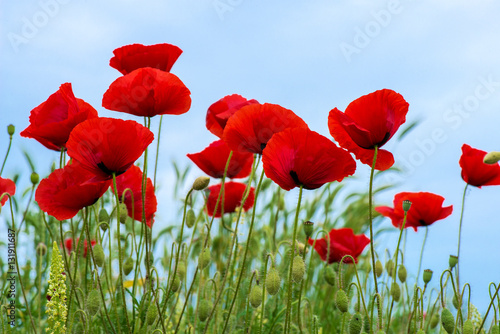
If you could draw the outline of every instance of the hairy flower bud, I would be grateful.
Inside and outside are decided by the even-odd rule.
[[[41,256],[45,256],[46,252],[47,254],[47,249],[46,245],[42,242],[41,242],[37,245],[36,250],[37,255]]]
[[[172,281],[171,282],[171,291],[175,293],[176,292],[178,291],[181,285],[181,283],[180,278],[176,275]]]
[[[128,215],[127,207],[125,203],[120,203],[119,206],[119,219],[120,223],[125,224],[127,219]]]
[[[93,252],[95,263],[98,267],[102,267],[104,263],[105,257],[102,245],[101,244],[97,244],[93,246]]]
[[[211,309],[212,311],[213,305],[209,300],[203,299],[201,300],[200,301],[198,307],[198,319],[202,322],[204,322],[209,316]]]
[[[258,285],[254,285],[251,290],[249,296],[249,301],[252,307],[256,308],[260,306],[262,302],[262,288]]]
[[[377,260],[375,264],[375,273],[377,277],[380,277],[382,275],[383,271],[383,266],[380,260]]]
[[[305,265],[303,260],[301,256],[297,255],[296,255],[293,260],[292,269],[292,277],[293,281],[297,283],[301,282],[305,273]]]
[[[363,322],[363,318],[361,314],[357,312],[352,317],[349,322],[349,334],[360,334],[362,327]]]
[[[500,334],[500,329],[499,325],[496,325],[496,324],[492,326],[490,330],[490,334]]]
[[[194,226],[196,219],[195,213],[193,209],[189,209],[186,213],[186,225],[188,228],[192,228]]]
[[[202,270],[206,268],[209,264],[211,260],[210,248],[204,248],[199,256],[198,261],[198,266],[200,270]]]
[[[184,260],[179,260],[179,261],[177,265],[177,274],[182,280],[185,277],[186,273],[186,264]]]
[[[149,326],[153,324],[156,320],[158,316],[158,311],[156,303],[152,302],[151,302],[148,308],[146,315],[146,322]]]
[[[393,277],[394,275],[394,263],[392,259],[390,259],[386,262],[385,267],[387,272],[390,277]]]
[[[98,223],[107,223],[106,224],[102,224],[100,226],[103,231],[106,231],[108,226],[106,225],[109,224],[109,215],[107,211],[103,208],[101,209],[100,210],[98,216]]]
[[[347,312],[348,310],[348,299],[345,291],[341,289],[338,289],[335,296],[335,302],[338,309],[343,313]]]
[[[473,324],[471,320],[466,320],[463,324],[463,329],[462,334],[474,334],[474,328]]]
[[[401,294],[401,290],[399,285],[395,282],[393,283],[392,283],[390,291],[392,298],[393,296],[394,301],[398,302],[400,298]]]
[[[441,324],[448,334],[452,334],[454,331],[455,325],[455,321],[454,317],[450,311],[446,308],[444,308],[441,313]]]
[[[430,321],[430,325],[431,329],[434,329],[437,325],[438,324],[440,319],[439,314],[435,313],[432,317]]]
[[[332,266],[327,266],[323,271],[323,275],[324,279],[329,285],[334,286],[335,286],[336,280],[336,276]]]
[[[133,270],[134,264],[134,260],[130,257],[128,257],[124,262],[122,266],[124,275],[126,276]]]
[[[399,267],[398,272],[398,276],[399,280],[403,283],[405,283],[407,276],[407,271],[404,265],[402,263]]]
[[[101,297],[99,291],[95,289],[94,289],[87,294],[86,305],[86,309],[89,315],[92,316],[96,315],[99,311],[101,306]]]
[[[193,182],[192,189],[195,190],[200,191],[208,187],[208,186],[210,182],[210,178],[206,176],[200,176]]]
[[[275,268],[271,268],[267,274],[265,282],[267,292],[272,296],[276,295],[280,289],[281,281],[278,270]]]

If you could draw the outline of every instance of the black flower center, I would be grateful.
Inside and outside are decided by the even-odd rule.
[[[291,170],[289,173],[293,180],[298,186],[302,185],[302,183],[299,179],[297,173],[295,171]]]

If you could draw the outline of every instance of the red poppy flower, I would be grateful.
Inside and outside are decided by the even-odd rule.
[[[384,216],[390,218],[394,227],[401,228],[403,221],[404,213],[402,205],[403,201],[408,200],[412,202],[411,207],[407,214],[407,218],[405,228],[412,227],[416,232],[418,227],[432,225],[435,221],[443,219],[451,215],[453,209],[452,205],[443,208],[444,197],[428,192],[403,192],[395,195],[393,203],[394,204],[394,208],[383,206],[376,207],[375,210]]]
[[[178,77],[173,74],[152,68],[140,68],[124,76],[120,77],[113,82],[103,96],[102,106],[110,110],[132,114],[138,116],[152,117],[156,115],[170,114],[175,115],[186,113],[190,108],[191,104],[190,91]]]
[[[124,202],[126,205],[129,217],[142,222],[143,214],[142,189],[143,174],[140,168],[134,165],[121,175],[116,178],[118,192],[120,201],[125,191]],[[154,192],[154,188],[151,180],[148,176],[146,185],[145,212],[147,226],[151,227],[154,221],[154,217],[157,207],[157,200]],[[126,189],[130,189],[133,194],[133,204],[132,201],[132,195],[129,190],[125,192]]]
[[[164,71],[169,72],[171,68],[183,51],[178,47],[171,44],[164,43],[162,44],[158,44],[146,46],[141,44],[136,44],[126,45],[116,49],[113,51],[114,55],[110,60],[110,66],[116,69],[125,75],[139,68],[149,67],[158,69]]]
[[[224,213],[230,213],[235,212],[237,207],[241,206],[241,201],[243,197],[244,192],[246,188],[246,185],[242,183],[232,182],[226,182],[224,189]],[[209,193],[207,201],[207,211],[209,216],[213,216],[217,199],[221,190],[221,184],[208,187]],[[249,210],[253,206],[254,202],[254,188],[252,187],[246,200],[243,207],[244,211]],[[221,203],[219,203],[215,217],[221,217]],[[223,200],[221,198],[220,202]]]
[[[35,139],[47,148],[58,151],[66,147],[66,143],[73,128],[78,124],[86,120],[98,117],[97,112],[91,105],[80,99],[75,98],[70,83],[65,83],[60,86],[59,90],[50,96],[47,100],[31,111],[30,116],[30,125],[20,133],[21,136]]]
[[[340,146],[355,154],[356,158],[362,162],[371,166],[373,164],[374,152],[374,147],[382,147],[395,133],[398,129],[405,121],[409,105],[400,94],[388,89],[383,89],[361,97],[349,104],[344,113],[335,108],[329,112],[328,123],[331,134]],[[379,149],[375,168],[379,170],[385,170],[391,167],[394,163],[393,155],[388,151]]]
[[[366,246],[370,243],[370,239],[363,234],[359,235],[354,235],[353,229],[347,228],[342,228],[338,229],[332,229],[326,237],[314,240],[310,238],[308,241],[309,245],[314,245],[315,250],[317,251],[323,261],[328,261],[329,264],[336,262],[340,262],[343,256],[350,255],[354,258],[356,263],[358,262],[358,258],[361,254]],[[345,258],[343,263],[352,263],[352,258]],[[328,251],[328,244],[330,248]]]
[[[0,177],[0,194],[1,198],[0,205],[3,206],[9,198],[7,195],[3,196],[2,195],[5,193],[9,193],[12,197],[15,193],[16,189],[15,183],[12,180]]]
[[[218,178],[222,178],[223,176],[228,157],[231,151],[224,141],[219,140],[212,143],[201,152],[192,154],[187,154],[187,157],[193,161],[198,167],[211,177]],[[227,172],[227,177],[232,178],[243,178],[248,176],[251,171],[253,160],[253,154],[245,152],[241,152],[233,151],[233,152]]]
[[[267,144],[262,156],[263,166],[266,176],[276,182],[279,186],[285,190],[290,190],[301,185],[306,189],[316,189],[329,182],[336,181],[340,182],[343,178],[353,174],[356,168],[356,164],[354,160],[348,152],[338,147],[329,139],[307,128],[289,128],[279,133],[275,134]]]
[[[252,104],[256,104],[259,102],[253,99],[249,100],[237,94],[233,94],[224,97],[211,105],[208,109],[206,117],[206,126],[209,131],[218,137],[222,138],[224,129],[229,118],[238,110],[245,106]]]
[[[267,104],[253,104],[243,107],[233,114],[229,119],[224,130],[223,139],[226,143],[233,151],[248,152],[261,154],[267,143],[274,134],[282,131],[287,128],[298,127],[302,127],[307,128],[306,123],[293,112],[278,105],[265,103]]]
[[[69,254],[73,249],[73,239],[71,238],[67,238],[64,242],[66,250],[67,250]],[[87,247],[88,245],[87,240],[84,240],[83,247],[83,257],[86,257],[87,255]],[[91,246],[93,247],[96,243],[96,241],[95,240],[91,240]],[[76,245],[78,245],[79,239],[78,237],[76,240]]]
[[[98,118],[86,121],[76,126],[67,143],[68,155],[82,164],[82,166],[92,172],[95,176],[91,181],[111,179],[113,174],[120,175],[133,165],[136,160],[141,156],[149,144],[153,141],[154,135],[150,130],[134,121],[128,120],[127,121],[111,118]]]
[[[54,217],[59,220],[63,220],[72,218],[83,208],[94,204],[106,191],[110,185],[110,181],[92,182],[87,181],[93,177],[93,174],[86,170],[78,162],[74,162],[70,165],[68,165],[61,169],[57,169],[46,178],[41,181],[35,193],[35,198],[41,210]]]
[[[498,163],[492,164],[486,164],[483,160],[487,152],[473,148],[466,144],[462,145],[462,155],[460,158],[459,163],[462,169],[461,175],[464,181],[469,184],[480,188],[483,186],[496,185],[500,185],[500,166]]]

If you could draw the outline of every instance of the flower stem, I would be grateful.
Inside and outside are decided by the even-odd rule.
[[[457,289],[461,290],[460,289],[460,282],[459,275],[460,263],[459,265],[460,259],[461,238],[462,223],[463,221],[464,208],[466,193],[469,185],[467,182],[463,192],[462,201],[462,202],[460,218],[459,224],[458,245],[457,255],[458,261],[456,267],[457,285]],[[458,300],[459,304],[459,308],[462,305],[461,300]]]
[[[288,325],[289,321],[291,323],[292,294],[292,284],[293,286],[292,277],[292,273],[293,261],[295,254],[295,250],[296,246],[295,245],[297,232],[298,218],[301,204],[303,187],[304,186],[300,185],[299,190],[298,204],[297,205],[294,223],[292,241],[291,248],[292,246],[291,255],[289,269],[287,295],[287,304],[285,322],[285,334],[290,327]]]
[[[418,268],[417,275],[416,283],[418,284],[418,280],[420,275],[421,266],[423,257],[423,254],[424,250],[428,235],[428,227],[425,227],[425,233],[424,238],[420,255],[419,264]]]
[[[0,171],[0,177],[2,173],[6,163],[11,147],[12,143],[12,136],[8,136],[10,137],[9,139],[9,143],[7,151],[1,168]]]

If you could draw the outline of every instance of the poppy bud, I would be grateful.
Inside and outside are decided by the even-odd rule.
[[[432,317],[430,321],[430,325],[431,329],[434,329],[437,325],[439,322],[440,318],[438,314],[436,312]]]
[[[180,278],[184,278],[186,274],[186,264],[184,260],[179,260],[179,261],[177,265],[177,274]]]
[[[98,267],[102,267],[104,263],[105,257],[102,245],[98,244],[97,244],[93,246],[93,251],[95,263]]]
[[[87,311],[91,317],[97,314],[100,309],[101,305],[101,298],[99,292],[99,291],[94,289],[87,295],[86,306]]]
[[[195,210],[189,209],[186,213],[186,225],[188,228],[192,228],[194,226],[196,218],[194,211]]]
[[[375,273],[377,277],[380,277],[382,275],[383,271],[383,266],[380,260],[377,260],[375,264]]]
[[[107,211],[103,208],[101,209],[100,210],[98,216],[98,222],[101,223],[109,223],[109,215]],[[102,227],[101,225],[101,228],[107,229],[107,227],[106,226]]]
[[[126,277],[133,269],[134,265],[134,260],[130,257],[126,259],[123,264],[123,272]]]
[[[252,307],[256,308],[260,306],[262,302],[262,288],[257,285],[254,285],[251,290],[249,297],[249,301],[252,306]]]
[[[393,297],[394,301],[398,302],[400,298],[401,294],[401,290],[399,285],[395,282],[393,283],[392,283],[390,292],[392,297]]]
[[[209,316],[211,309],[212,311],[213,305],[209,300],[203,299],[202,299],[199,304],[198,307],[198,319],[202,322],[204,322]]]
[[[314,223],[310,221],[307,221],[303,222],[303,228],[304,234],[305,234],[307,239],[309,239],[311,236],[313,232],[314,227]]]
[[[494,164],[500,161],[500,152],[494,151],[493,151],[486,154],[483,159],[483,162],[487,164]]]
[[[15,126],[13,124],[9,124],[7,127],[7,131],[9,136],[12,137],[15,132]]]
[[[296,249],[299,255],[302,255],[305,250],[305,244],[304,244],[300,242],[296,242]]]
[[[457,265],[458,261],[458,257],[453,255],[450,255],[449,260],[449,265],[450,269],[452,269]]]
[[[156,304],[153,301],[149,306],[146,315],[146,321],[147,325],[151,325],[156,321],[158,314],[158,312]]]
[[[417,332],[417,334],[425,334],[425,331],[423,329],[419,329]]]
[[[370,323],[370,318],[367,314],[364,318],[363,323],[363,328],[366,333],[370,333],[371,324]]]
[[[119,217],[120,223],[125,224],[127,219],[128,215],[127,207],[125,203],[120,203],[119,206]]]
[[[352,334],[360,334],[362,327],[363,321],[362,316],[361,314],[357,312],[352,317],[349,322],[349,333]]]
[[[394,273],[394,262],[390,258],[386,263],[385,267],[387,272],[390,277],[393,277]]]
[[[208,248],[205,248],[201,253],[198,259],[198,266],[200,270],[202,270],[206,268],[209,264],[211,260],[211,256],[210,251]]]
[[[498,325],[493,325],[490,330],[490,334],[500,334],[500,329]]]
[[[402,205],[404,212],[408,212],[411,207],[412,202],[408,200],[403,200]]]
[[[210,182],[210,178],[206,176],[200,176],[193,182],[192,189],[195,190],[200,191],[208,187],[208,186]]]
[[[268,293],[272,296],[276,295],[278,292],[280,288],[281,280],[278,270],[274,268],[271,268],[267,274],[265,282],[266,288]]]
[[[456,310],[457,309],[458,311],[459,305],[458,300],[456,295],[454,295],[452,299],[452,303]]]
[[[47,248],[45,244],[41,242],[37,245],[36,250],[37,254],[40,256],[44,256],[47,252]]]
[[[336,278],[335,272],[331,266],[327,266],[323,271],[323,275],[324,279],[329,285],[334,286],[335,286]]]
[[[423,280],[425,284],[429,283],[431,281],[433,273],[433,271],[429,269],[425,269],[423,273]]]
[[[462,334],[474,334],[474,328],[473,324],[471,320],[466,320],[463,325],[463,329]]]
[[[399,280],[403,283],[406,281],[407,275],[407,271],[404,265],[402,264],[401,264],[398,270],[398,276]]]
[[[384,330],[380,329],[377,333],[378,334],[386,334]]]
[[[338,309],[343,313],[344,313],[348,311],[348,299],[345,291],[341,289],[340,289],[336,291],[335,302]]]
[[[293,260],[292,269],[292,278],[294,282],[298,283],[302,280],[305,273],[305,265],[303,260],[301,256],[297,255],[296,255]]]
[[[446,308],[444,308],[441,313],[441,324],[448,334],[452,334],[454,331],[455,322],[454,317],[450,311]]]
[[[172,281],[171,282],[171,291],[175,293],[176,292],[179,290],[181,283],[180,278],[176,275]]]
[[[38,184],[39,180],[39,175],[35,172],[32,173],[30,178],[33,185],[34,185]]]

